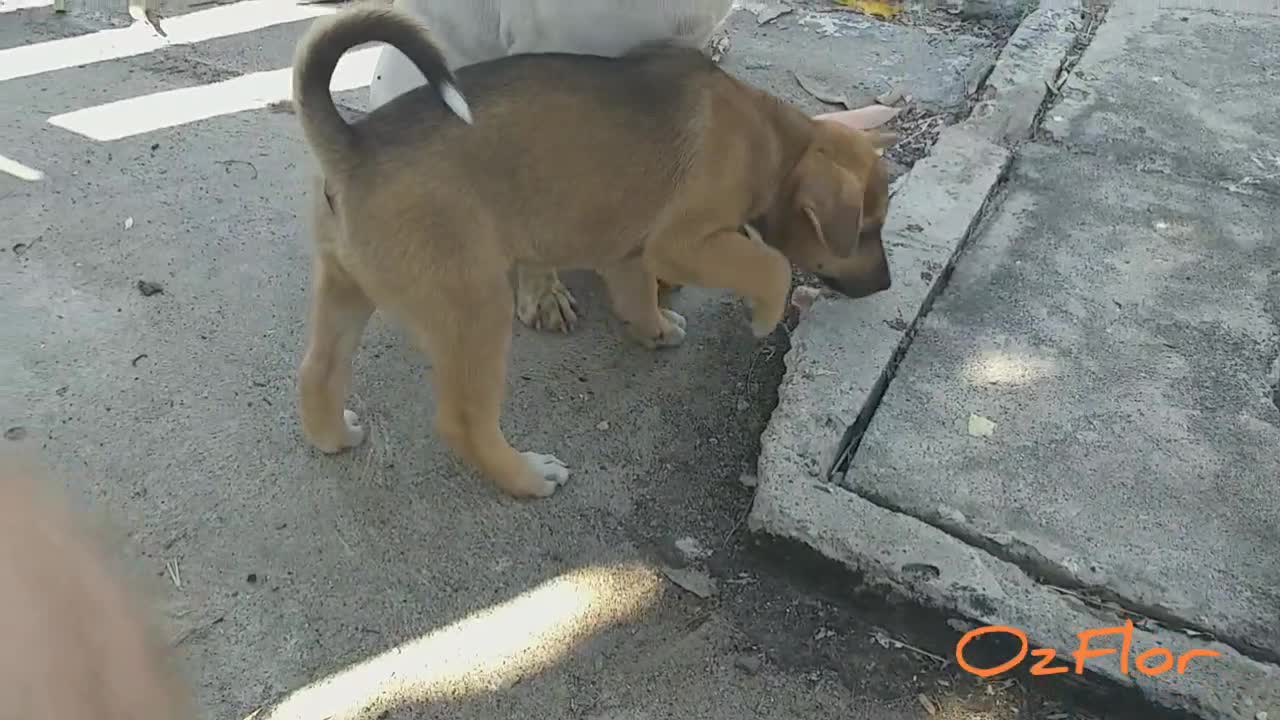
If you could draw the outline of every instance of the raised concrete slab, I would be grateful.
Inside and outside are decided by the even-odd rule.
[[[971,79],[989,69],[998,49],[991,38],[962,32],[944,32],[934,27],[886,23],[856,12],[839,12],[826,0],[794,0],[788,3],[741,0],[725,24],[732,40],[722,66],[745,80],[798,104],[811,113],[833,109],[808,93],[796,78],[797,73],[818,86],[846,98],[856,106],[870,103],[877,96],[899,86],[921,108],[931,112],[956,112],[964,110]]]
[[[1162,704],[1210,718],[1256,718],[1280,714],[1280,614],[1280,507],[1274,487],[1280,475],[1280,410],[1276,406],[1277,357],[1280,353],[1280,253],[1273,235],[1280,218],[1265,166],[1279,102],[1265,70],[1226,81],[1248,57],[1268,58],[1280,44],[1280,21],[1265,15],[1160,11],[1139,1],[1119,2],[1047,118],[1063,145],[1023,146],[991,218],[958,265],[950,285],[918,328],[843,477],[827,482],[821,449],[805,447],[803,418],[823,414],[828,401],[799,376],[784,379],[785,394],[766,434],[752,525],[761,532],[796,540],[920,601],[983,624],[1020,626],[1036,644],[1069,654],[1078,647],[1077,633],[1136,617],[1135,656],[1146,647],[1213,648],[1223,656],[1155,679],[1095,661],[1089,668]],[[807,361],[804,341],[788,372],[841,378],[849,368]],[[1185,82],[1172,98],[1139,87],[1145,71]],[[990,434],[968,431],[971,414],[995,422]],[[859,341],[855,332],[828,325],[847,345]]]

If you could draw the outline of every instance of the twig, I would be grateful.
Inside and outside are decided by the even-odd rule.
[[[181,589],[182,583],[180,570],[177,559],[166,562],[166,569],[170,579],[176,588]]]
[[[878,631],[869,634],[873,639],[884,647],[891,647],[909,651],[923,657],[931,659],[939,663],[944,667],[948,665],[950,661],[940,656],[909,644],[890,637],[882,632]]]
[[[230,173],[230,166],[234,164],[241,164],[246,165],[251,169],[253,174],[251,179],[257,179],[259,174],[255,165],[249,161],[234,159],[230,159],[226,160],[214,161],[218,164],[223,165],[226,171]]]

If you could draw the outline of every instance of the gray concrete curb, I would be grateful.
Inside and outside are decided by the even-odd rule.
[[[818,300],[793,333],[776,409],[762,437],[757,495],[747,523],[754,534],[794,542],[863,576],[869,584],[889,587],[921,605],[955,615],[982,626],[1013,626],[1026,632],[1031,647],[1054,648],[1060,656],[1055,666],[1072,665],[1081,630],[1121,625],[1123,619],[1040,583],[1017,567],[917,519],[879,506],[839,486],[838,470],[856,445],[911,339],[918,319],[927,313],[1011,161],[1011,147],[1030,137],[1045,100],[1084,25],[1083,6],[1076,0],[1044,0],[1012,35],[981,91],[981,98],[970,117],[944,131],[929,156],[916,163],[896,192],[884,235],[896,284],[891,292],[858,301]],[[1154,704],[1215,720],[1280,716],[1280,668],[1255,661],[1220,643],[1144,626],[1133,630],[1134,655],[1152,647],[1168,648],[1176,658],[1193,649],[1219,651],[1219,658],[1192,660],[1193,672],[1152,677],[1098,659],[1084,665],[1093,675],[1137,691]]]
[[[1073,653],[1081,646],[1079,631],[1120,626],[1125,620],[1086,604],[1075,596],[1041,585],[1015,565],[1001,560],[911,516],[884,509],[850,491],[809,478],[787,458],[772,457],[761,467],[762,490],[767,475],[771,490],[759,493],[749,521],[752,530],[801,541],[807,548],[862,575],[867,585],[887,587],[925,607],[958,616],[977,627],[1000,626],[1017,628],[1026,633],[1030,647],[1055,649],[1058,656],[1049,667],[1071,666],[1069,677],[1075,677]],[[1208,720],[1252,720],[1280,710],[1280,669],[1245,657],[1228,646],[1172,631],[1150,630],[1140,626],[1133,629],[1133,657],[1153,648],[1166,648],[1178,659],[1193,650],[1220,652],[1220,657],[1191,659],[1186,673],[1148,677],[1130,667],[1122,674],[1114,656],[1088,660],[1084,667],[1109,681],[1138,690],[1155,705],[1196,714]],[[1020,666],[1024,671],[1040,660],[1028,654]],[[1090,644],[1095,648],[1115,647],[1115,638]]]

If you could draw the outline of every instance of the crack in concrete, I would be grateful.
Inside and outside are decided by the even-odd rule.
[[[920,325],[930,312],[937,298],[946,288],[957,263],[994,209],[995,200],[999,195],[1013,164],[1012,158],[1002,169],[962,236],[961,240],[936,278],[914,319],[903,333],[898,345],[870,391],[867,399],[855,420],[846,430],[834,462],[825,474],[829,482],[834,481],[835,475],[842,474],[846,471],[890,384],[896,375],[901,362],[910,348]]]
[[[1272,391],[1271,401],[1280,411],[1280,356],[1277,356],[1276,360],[1273,362],[1268,381]]]

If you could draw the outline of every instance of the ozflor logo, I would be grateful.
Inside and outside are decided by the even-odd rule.
[[[956,646],[955,653],[958,664],[967,672],[982,678],[986,678],[1010,671],[1026,660],[1028,655],[1040,659],[1030,670],[1030,675],[1041,676],[1068,673],[1073,669],[1070,665],[1053,665],[1058,653],[1052,648],[1031,649],[1027,635],[1019,629],[1006,626],[988,626],[975,629],[965,634]],[[1125,677],[1129,675],[1133,648],[1134,624],[1127,620],[1124,626],[1083,631],[1077,634],[1080,645],[1073,654],[1075,674],[1082,675],[1087,660],[1115,654],[1119,656],[1120,671]],[[1021,650],[1013,659],[992,668],[977,668],[965,659],[965,648],[976,638],[994,633],[1015,637],[1021,643]],[[1198,657],[1218,657],[1222,654],[1213,650],[1194,649],[1176,657],[1168,648],[1154,647],[1138,655],[1132,664],[1144,675],[1151,677],[1162,675],[1176,669],[1177,674],[1185,674],[1191,660]],[[1121,636],[1121,648],[1090,648],[1090,642],[1109,636]]]

